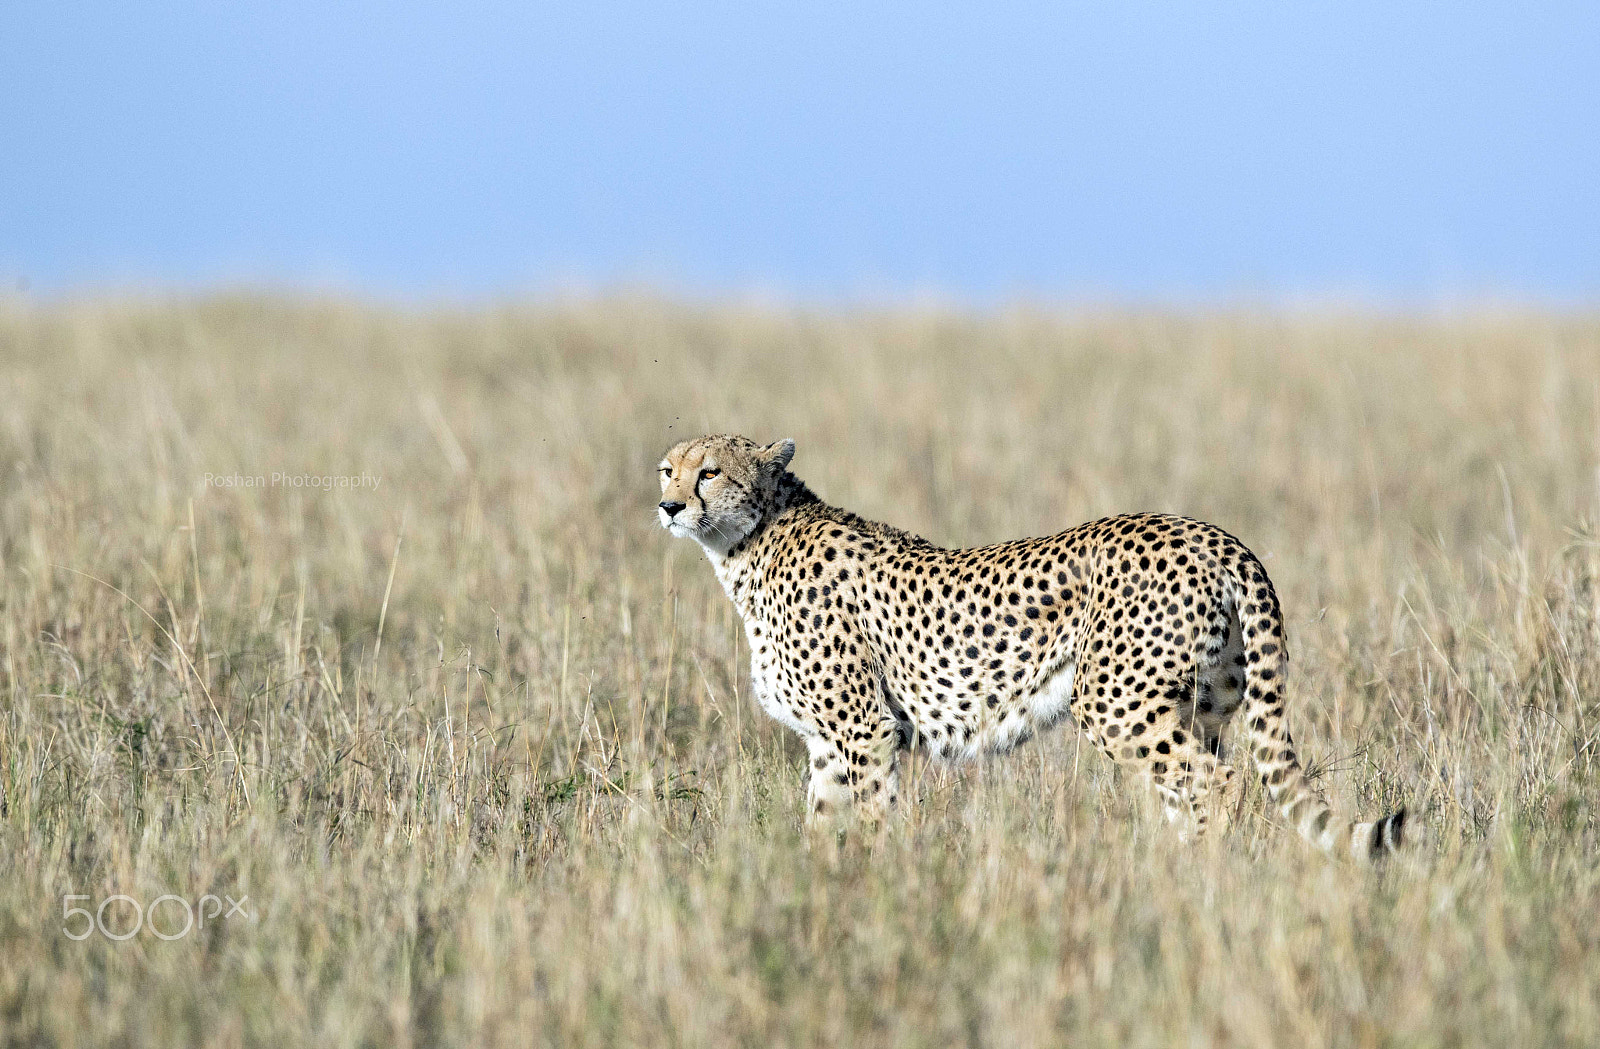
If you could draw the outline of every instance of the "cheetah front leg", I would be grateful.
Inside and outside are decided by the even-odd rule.
[[[810,771],[807,793],[807,826],[828,825],[841,818],[854,817],[869,826],[880,826],[898,801],[898,750],[893,721],[872,730],[848,728],[841,732],[819,733],[807,739]]]
[[[831,741],[819,734],[807,739],[810,767],[806,806],[806,821],[809,827],[819,826],[848,811],[854,798],[850,786],[849,764],[843,751]]]

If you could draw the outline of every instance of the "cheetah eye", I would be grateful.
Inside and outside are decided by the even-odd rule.
[[[721,470],[711,469],[703,469],[700,474],[700,480],[703,481],[712,479],[720,475]]]

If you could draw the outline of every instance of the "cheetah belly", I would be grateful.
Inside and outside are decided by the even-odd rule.
[[[1045,731],[1053,727],[1068,715],[1072,698],[1075,679],[1075,664],[1068,661],[1055,671],[1027,701],[1029,719],[1035,731]]]
[[[1006,753],[1031,739],[1035,734],[1052,728],[1068,715],[1075,681],[1075,665],[1069,661],[1057,669],[1031,694],[1012,698],[1010,703],[1002,705],[998,718],[990,718],[961,749],[960,757],[971,759],[986,753]]]

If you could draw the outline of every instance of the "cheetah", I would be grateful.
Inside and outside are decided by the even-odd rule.
[[[1144,513],[1104,518],[1049,536],[968,549],[943,549],[915,535],[826,504],[789,470],[796,444],[787,438],[764,446],[744,437],[714,434],[680,442],[660,462],[659,521],[673,536],[697,540],[746,625],[755,693],[766,712],[803,736],[809,753],[808,822],[853,814],[875,824],[897,803],[899,756],[914,746],[947,761],[1004,753],[1068,718],[1117,765],[1158,790],[1169,818],[1200,836],[1213,812],[1225,823],[1241,802],[1244,780],[1222,758],[1222,732],[1242,709],[1245,744],[1273,807],[1310,841],[1327,850],[1367,861],[1394,851],[1402,840],[1405,809],[1370,823],[1336,819],[1302,771],[1284,718],[1285,632],[1278,597],[1260,561],[1238,540],[1218,527],[1182,517]]]

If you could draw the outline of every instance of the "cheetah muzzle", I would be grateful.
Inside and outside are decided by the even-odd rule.
[[[1111,760],[1158,789],[1170,817],[1204,833],[1210,815],[1236,812],[1244,781],[1221,757],[1222,734],[1236,713],[1244,720],[1244,743],[1274,808],[1319,847],[1365,860],[1388,854],[1401,843],[1405,811],[1362,824],[1336,819],[1300,768],[1285,719],[1286,638],[1278,597],[1260,561],[1239,541],[1217,527],[1177,516],[1137,514],[1105,518],[1050,536],[955,551],[826,504],[788,469],[796,447],[791,439],[764,446],[739,436],[714,435],[683,441],[660,463],[662,527],[700,543],[746,626],[755,692],[765,710],[805,738],[809,753],[808,820],[853,811],[875,822],[897,802],[899,754],[913,745],[946,760],[1005,752],[1069,717]]]

